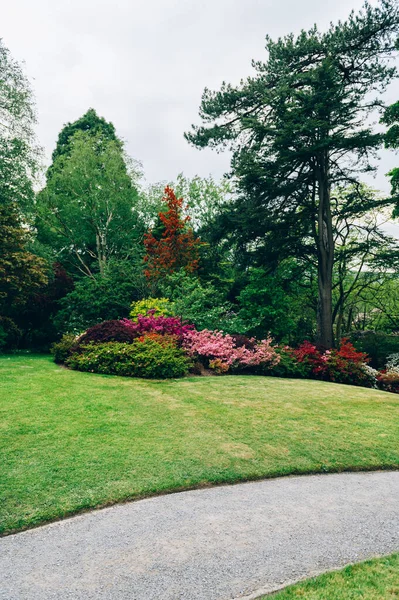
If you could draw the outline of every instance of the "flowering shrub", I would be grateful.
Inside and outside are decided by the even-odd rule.
[[[280,359],[279,362],[271,367],[264,369],[264,374],[278,377],[299,378],[307,378],[311,376],[311,367],[306,361],[299,362],[296,357],[293,349],[288,346],[284,346],[282,347],[275,347],[275,349],[278,354]]]
[[[131,321],[137,322],[139,315],[144,316],[151,311],[154,316],[174,316],[173,307],[173,303],[167,298],[148,298],[135,302],[133,302],[131,306],[131,310],[129,314]]]
[[[77,339],[77,347],[91,343],[100,343],[113,341],[131,343],[138,335],[125,326],[124,322],[119,320],[112,320],[106,321],[91,327]]]
[[[326,372],[326,355],[323,356],[316,346],[308,341],[304,341],[297,349],[293,350],[293,354],[299,363],[304,363],[308,367],[309,373],[315,377],[323,379]]]
[[[343,339],[339,349],[328,350],[322,353],[310,342],[306,341],[297,349],[292,351],[299,363],[303,363],[309,368],[309,375],[315,378],[334,382],[371,387],[375,387],[375,375],[364,368],[369,360],[366,353],[356,351],[354,347],[348,340]]]
[[[399,353],[393,353],[387,357],[386,370],[387,371],[391,371],[392,369],[399,368]]]
[[[229,369],[229,365],[226,363],[224,363],[221,359],[217,358],[209,361],[209,366],[215,373],[219,374],[223,374],[227,373]]]
[[[160,379],[181,377],[187,374],[190,362],[182,349],[176,345],[175,340],[162,336],[162,341],[150,336],[144,336],[131,343],[123,343],[113,342],[98,344],[90,344],[84,347],[80,353],[74,353],[67,359],[66,363],[70,368],[82,371],[114,375]]]
[[[399,369],[394,368],[389,371],[385,372],[380,372],[377,378],[378,380],[379,387],[383,390],[388,392],[399,393]]]
[[[361,367],[366,374],[369,385],[366,387],[370,387],[377,388],[378,386],[378,381],[379,371],[367,364],[363,364],[362,367]]]
[[[244,345],[237,347],[233,337],[220,331],[213,331],[205,330],[199,331],[193,330],[186,333],[183,341],[183,345],[189,356],[196,358],[212,369],[213,368],[219,372],[227,372],[230,368],[234,369],[256,367],[277,364],[279,360],[279,356],[271,345],[271,340],[268,339],[257,342],[253,339],[249,340],[253,347],[251,350]]]
[[[128,319],[123,319],[121,322],[134,338],[151,332],[163,335],[169,335],[176,336],[180,341],[189,331],[193,330],[194,326],[181,321],[178,317],[173,317],[155,316],[152,310],[145,316],[138,315],[136,323]]]

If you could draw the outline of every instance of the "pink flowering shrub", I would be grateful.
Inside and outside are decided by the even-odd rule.
[[[137,321],[132,321],[128,319],[124,319],[121,321],[133,336],[141,336],[150,333],[155,333],[161,335],[176,336],[181,341],[187,333],[194,329],[194,326],[186,323],[177,317],[155,316],[153,311],[149,311],[146,316],[140,315],[137,317]]]
[[[231,369],[245,369],[263,366],[272,366],[278,363],[279,357],[275,350],[271,344],[271,338],[258,342],[252,337],[250,347],[243,345],[238,347],[233,337],[220,331],[201,330],[203,331],[191,330],[184,335],[183,346],[189,356],[194,358],[206,364],[205,365],[219,373],[226,372]]]

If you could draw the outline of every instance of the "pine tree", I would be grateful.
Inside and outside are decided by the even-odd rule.
[[[204,91],[200,112],[204,124],[185,135],[197,147],[229,147],[233,150],[232,171],[238,182],[239,197],[227,219],[228,226],[242,246],[251,252],[276,252],[283,256],[307,253],[316,258],[318,266],[318,345],[328,349],[334,344],[332,322],[332,281],[334,258],[334,242],[331,203],[335,186],[358,185],[358,174],[372,170],[371,159],[384,137],[372,129],[369,117],[381,107],[381,94],[398,73],[391,59],[396,49],[399,30],[399,8],[397,0],[380,0],[376,6],[365,3],[363,11],[356,15],[352,12],[347,21],[331,25],[327,33],[320,33],[316,26],[309,31],[302,31],[297,37],[289,35],[274,42],[267,36],[268,61],[252,63],[257,73],[236,87],[225,83],[219,92]]]

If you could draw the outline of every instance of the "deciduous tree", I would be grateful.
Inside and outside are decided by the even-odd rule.
[[[159,280],[161,277],[182,269],[189,273],[194,272],[198,267],[198,250],[200,243],[200,239],[194,235],[193,231],[189,226],[190,216],[183,216],[183,198],[177,198],[172,188],[166,186],[164,193],[164,201],[166,205],[166,210],[159,212],[159,218],[158,231],[151,230],[144,236],[144,244],[146,252],[144,259],[146,266],[145,274],[151,280]]]

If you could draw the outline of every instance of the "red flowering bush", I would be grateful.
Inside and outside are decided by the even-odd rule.
[[[220,331],[201,330],[200,332],[193,330],[185,334],[183,341],[183,346],[190,357],[192,357],[218,372],[226,372],[230,369],[245,369],[276,364],[280,360],[269,339],[258,342],[253,338],[249,340],[253,346],[251,350],[244,345],[237,347],[233,337]]]
[[[369,361],[367,354],[357,351],[351,343],[345,338],[341,343],[339,349],[328,350],[322,354],[311,342],[306,341],[298,348],[292,351],[293,354],[299,363],[303,363],[307,365],[309,369],[309,375],[314,378],[329,381],[369,387],[373,387],[375,383],[375,379],[365,367]]]
[[[323,379],[326,373],[327,368],[326,363],[326,357],[318,350],[316,346],[308,341],[304,341],[298,348],[292,351],[293,355],[299,363],[304,363],[309,371],[309,375],[313,375],[316,379]]]
[[[194,325],[188,324],[176,317],[155,316],[153,311],[149,311],[146,316],[140,315],[137,317],[137,321],[134,322],[128,319],[123,319],[121,322],[131,334],[136,337],[149,333],[154,333],[162,335],[176,336],[180,341],[190,331],[194,329]]]

